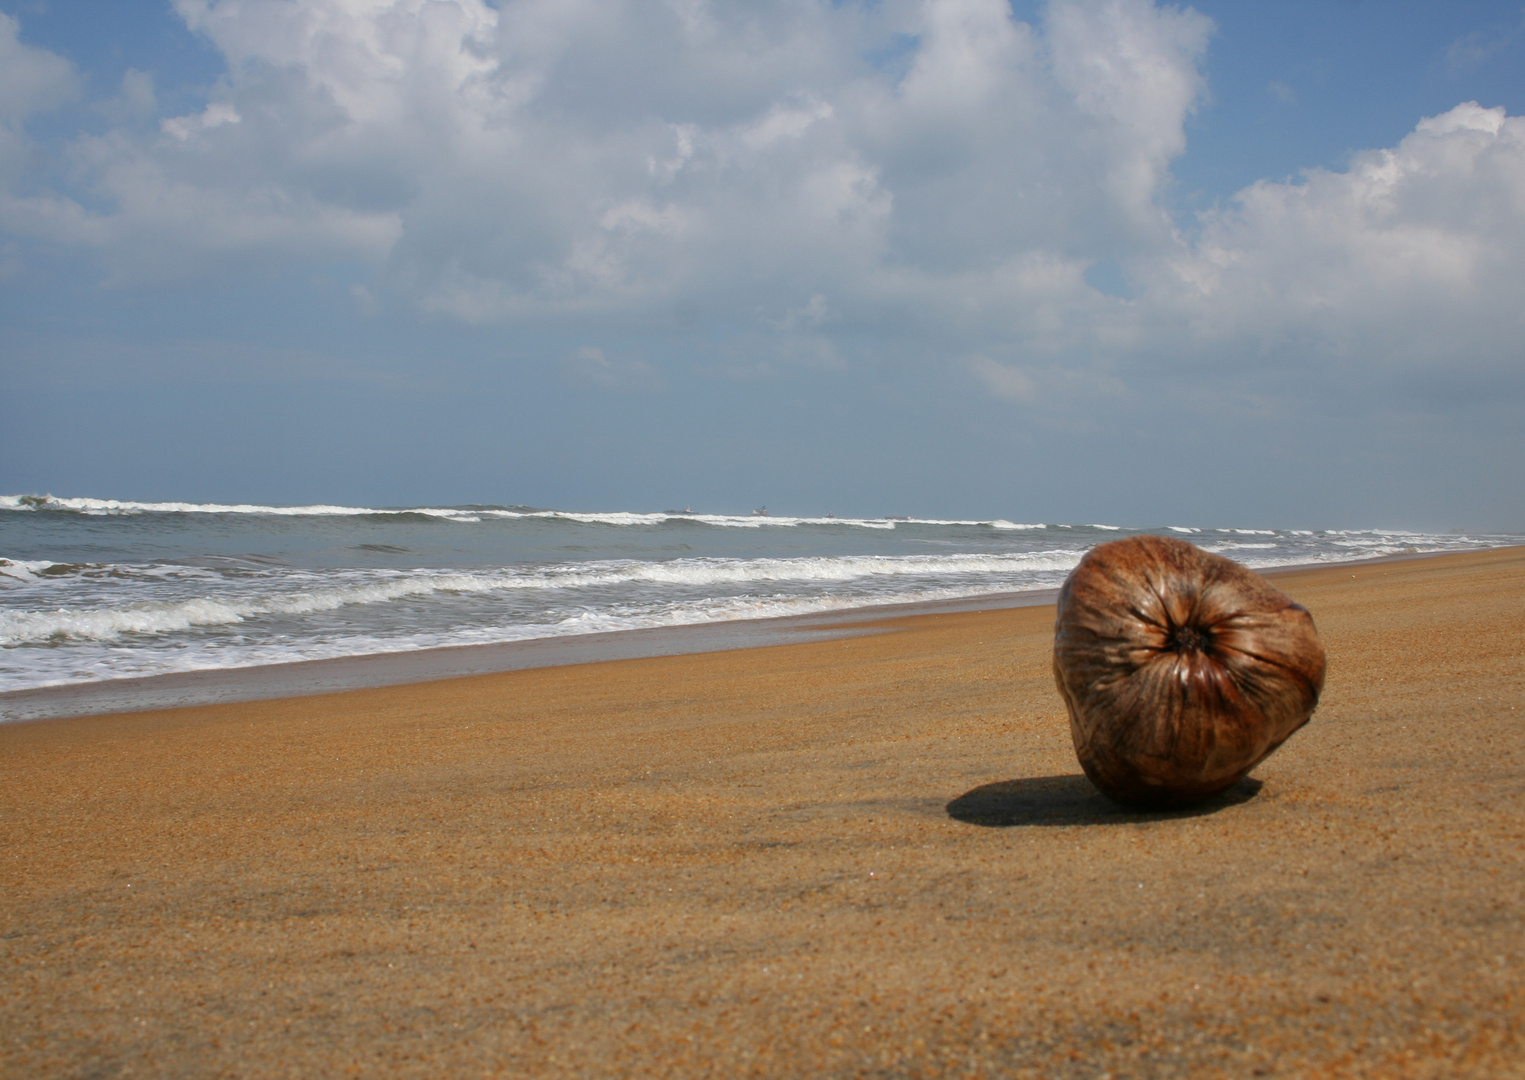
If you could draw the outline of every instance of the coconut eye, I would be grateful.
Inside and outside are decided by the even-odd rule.
[[[1179,653],[1198,652],[1210,652],[1213,644],[1212,634],[1209,629],[1190,626],[1181,626],[1173,628],[1167,641],[1167,650]]]

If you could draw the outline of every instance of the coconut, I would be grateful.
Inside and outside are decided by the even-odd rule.
[[[1310,719],[1326,675],[1324,651],[1309,612],[1245,567],[1180,540],[1155,536],[1139,536],[1102,544],[1088,552],[1063,585],[1058,601],[1053,662],[1057,684],[1068,708],[1076,753],[1087,776],[1109,798],[1139,808],[1170,808],[1204,800],[1239,781]]]

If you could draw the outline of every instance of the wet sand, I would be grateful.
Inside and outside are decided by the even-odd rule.
[[[901,617],[879,634],[734,651],[537,669],[335,694],[0,727],[0,1076],[1040,1076],[1525,1077],[1525,548],[1282,574],[1277,584],[1312,609],[1330,654],[1330,680],[1314,721],[1230,795],[1194,814],[1139,816],[1114,809],[1081,779],[1049,668],[1051,607]]]

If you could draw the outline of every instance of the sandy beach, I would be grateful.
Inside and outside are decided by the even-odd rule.
[[[877,634],[732,651],[535,669],[297,698],[0,726],[0,1074],[7,1077],[562,1076],[741,1077],[1525,1077],[1525,548],[1284,572],[1276,583],[1313,612],[1329,654],[1329,682],[1314,721],[1229,795],[1193,812],[1139,816],[1107,804],[1080,775],[1050,668],[1052,607],[898,617]]]

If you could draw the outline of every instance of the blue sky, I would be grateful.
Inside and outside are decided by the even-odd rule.
[[[0,365],[8,407],[0,435],[0,490],[119,498],[392,504],[490,502],[593,509],[705,508],[1113,522],[1525,530],[1525,5],[1304,0],[1157,5],[1138,0],[725,4],[445,0],[0,0]]]

